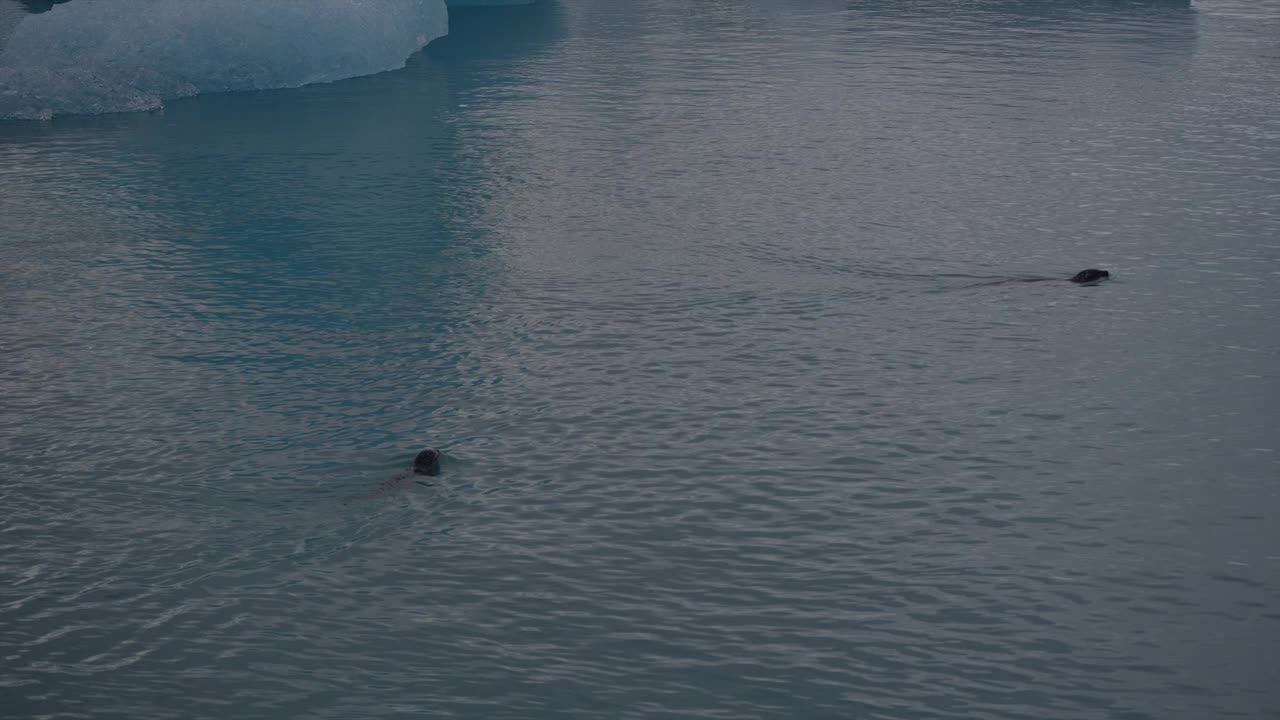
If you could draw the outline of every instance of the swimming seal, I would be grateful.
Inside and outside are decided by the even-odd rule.
[[[413,473],[433,477],[439,475],[439,459],[440,455],[438,451],[432,448],[427,448],[418,453],[414,460],[413,467]]]
[[[352,500],[363,501],[397,495],[410,489],[415,483],[429,486],[431,484],[417,478],[419,476],[436,477],[440,471],[440,453],[432,448],[427,448],[418,453],[414,460],[412,470],[402,470],[381,483],[376,491],[351,498]]]
[[[1071,282],[1079,284],[1089,284],[1099,282],[1110,277],[1109,271],[1090,268],[1081,271],[1070,279]]]

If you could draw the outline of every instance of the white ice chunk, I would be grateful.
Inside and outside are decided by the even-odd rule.
[[[276,0],[268,3],[237,0],[79,0],[21,19],[0,56],[0,117],[46,117],[57,114],[115,112],[157,107],[164,100],[202,92],[293,87],[360,76],[403,67],[409,56],[448,30],[445,0]]]

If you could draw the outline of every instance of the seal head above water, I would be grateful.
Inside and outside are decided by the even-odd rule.
[[[440,455],[438,451],[432,448],[427,448],[418,453],[414,460],[413,467],[413,473],[419,475],[431,476],[433,477],[438,475],[440,470],[439,459]]]
[[[1070,281],[1082,285],[1096,283],[1101,281],[1110,277],[1110,271],[1090,268],[1081,271],[1071,278]]]
[[[412,489],[415,484],[432,485],[419,478],[423,476],[436,477],[440,471],[440,453],[432,448],[428,448],[418,453],[414,460],[412,469],[402,470],[381,483],[377,490],[367,494],[356,496],[352,499],[358,501],[363,501],[398,495]]]

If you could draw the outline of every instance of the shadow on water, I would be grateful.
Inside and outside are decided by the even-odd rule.
[[[48,11],[55,5],[62,4],[70,0],[18,0],[19,3],[25,7],[28,12],[34,14]]]
[[[56,5],[70,1],[68,0],[0,0],[0,53],[2,53],[9,38],[19,22],[28,14],[37,14],[49,11]]]
[[[424,51],[433,61],[445,63],[464,63],[497,59],[508,59],[526,57],[548,51],[560,42],[565,32],[563,14],[558,2],[545,0],[533,4],[507,7],[493,6],[451,7],[449,11],[450,26],[448,34],[431,42]]]

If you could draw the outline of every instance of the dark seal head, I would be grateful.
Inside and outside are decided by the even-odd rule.
[[[413,469],[414,474],[436,477],[439,473],[439,452],[431,448],[427,448],[418,453],[414,460]]]
[[[1079,284],[1087,284],[1099,282],[1110,277],[1109,271],[1091,268],[1083,270],[1078,273],[1070,279],[1071,282]]]

